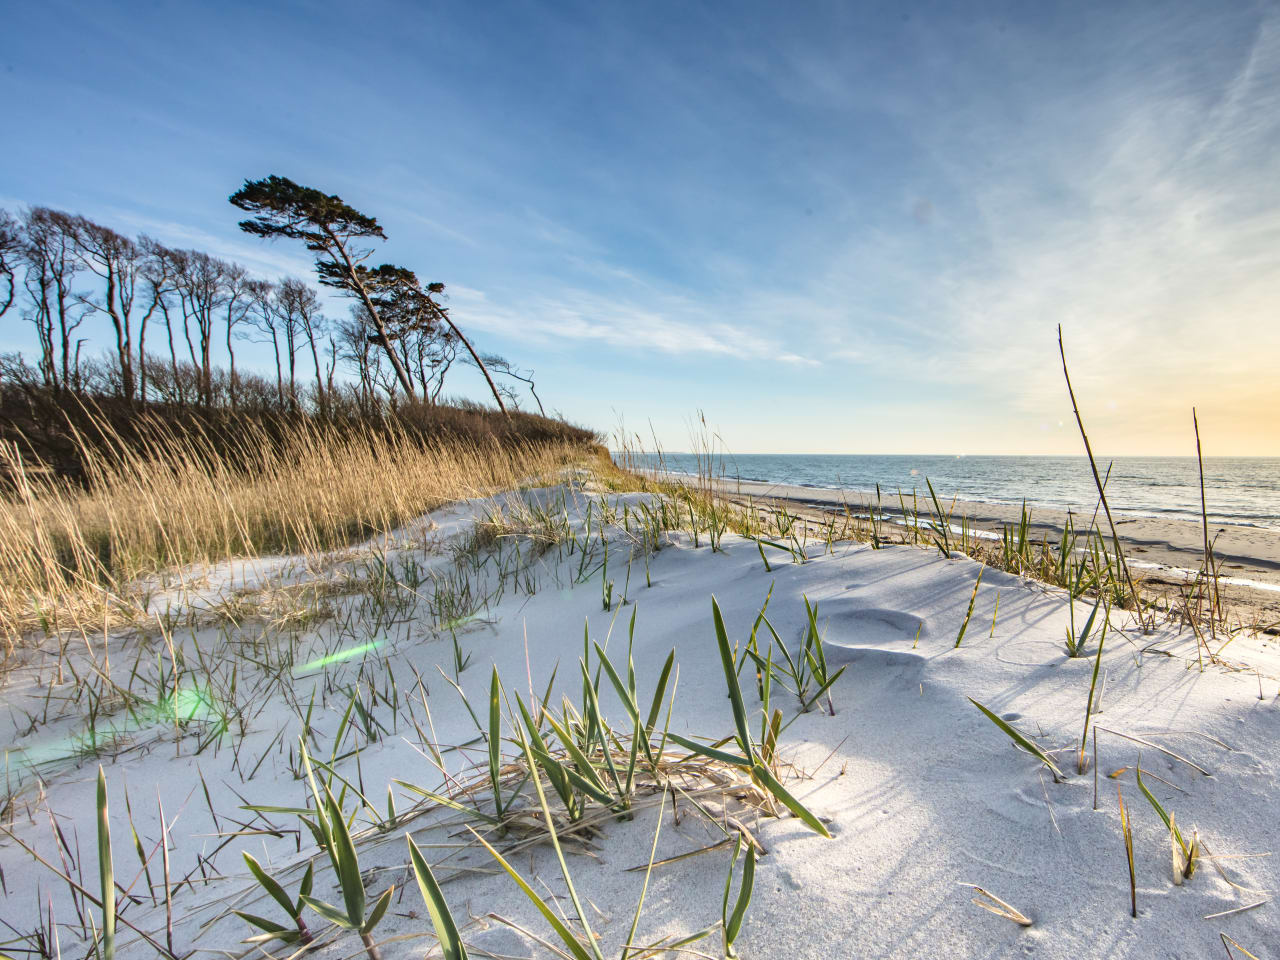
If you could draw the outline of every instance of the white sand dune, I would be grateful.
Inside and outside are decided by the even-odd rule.
[[[536,592],[513,588],[456,632],[471,660],[459,682],[477,711],[486,707],[493,664],[509,689],[540,695],[556,667],[556,696],[579,697],[583,627],[621,663],[635,612],[634,655],[640,691],[647,697],[670,650],[680,666],[671,730],[689,737],[730,737],[733,721],[712,626],[711,597],[717,597],[732,643],[744,642],[769,591],[769,620],[792,649],[806,627],[805,598],[817,605],[829,661],[848,668],[831,692],[836,714],[814,709],[786,727],[780,752],[795,770],[787,786],[830,826],[832,840],[815,835],[794,818],[753,820],[747,825],[766,848],[738,948],[743,957],[1220,957],[1222,930],[1261,958],[1280,956],[1280,905],[1204,919],[1267,899],[1280,885],[1280,708],[1275,644],[1241,637],[1202,670],[1194,635],[1164,630],[1145,636],[1115,613],[1103,653],[1096,812],[1093,773],[1076,774],[1095,641],[1080,660],[1064,656],[1070,609],[1063,592],[986,569],[962,646],[954,647],[980,568],[915,547],[811,546],[807,563],[771,550],[768,572],[755,542],[726,535],[719,552],[680,533],[648,560],[649,586],[638,554],[627,572],[624,535],[614,530],[608,576],[627,603],[603,610],[600,572],[574,585],[577,559],[547,552],[535,565]],[[475,724],[438,670],[453,674],[454,646],[422,603],[377,622],[344,620],[356,600],[338,598],[338,618],[296,626],[250,623],[175,630],[175,644],[223,690],[237,661],[244,700],[229,737],[210,739],[212,719],[196,720],[176,743],[171,714],[116,716],[115,742],[100,757],[61,758],[83,733],[83,705],[64,703],[74,685],[65,673],[45,722],[33,725],[51,688],[53,655],[47,651],[11,675],[5,688],[7,761],[14,798],[5,826],[56,866],[62,864],[49,816],[61,826],[87,889],[97,890],[94,795],[99,758],[106,768],[117,879],[139,897],[125,905],[124,918],[164,941],[164,900],[153,901],[133,847],[130,821],[146,851],[158,843],[157,795],[170,822],[172,876],[194,878],[174,895],[177,951],[239,955],[250,928],[227,909],[279,914],[248,877],[239,851],[249,850],[292,890],[315,845],[290,814],[264,813],[276,836],[243,805],[305,806],[308,794],[290,767],[309,701],[317,739],[333,738],[357,683],[384,731],[336,768],[380,805],[393,778],[440,788],[410,717],[425,721],[414,673],[423,679],[439,744],[475,741]],[[632,820],[609,823],[591,855],[571,855],[570,868],[606,956],[618,956],[641,886],[656,825],[651,807]],[[550,928],[480,850],[464,860],[478,869],[443,885],[473,955],[544,956],[548,951],[487,916],[494,912],[546,937]],[[723,849],[654,869],[637,940],[691,932],[717,921],[730,850]],[[376,935],[386,956],[421,956],[434,944],[398,827],[359,844],[370,898],[395,882],[398,892]],[[76,908],[65,884],[6,835],[0,842],[0,918],[25,933],[52,904],[66,956],[78,956]],[[1189,839],[1195,829],[1234,886],[1206,858],[1187,884],[1172,884],[1169,834],[1133,781],[1139,754],[1148,785]],[[466,536],[483,503],[441,512],[431,547],[397,547],[395,562],[413,559],[441,575],[452,568],[448,545]],[[157,639],[119,634],[109,643],[113,682],[128,689],[131,663],[162,670],[170,654]],[[659,859],[708,845],[717,833],[693,816],[674,823],[668,806],[656,850]],[[985,703],[1050,752],[1069,777],[1060,784],[974,707],[969,697]],[[517,855],[514,864],[571,915],[558,865],[546,846]],[[1132,918],[1116,791],[1121,790],[1133,822],[1138,918]],[[977,908],[963,882],[985,887],[1032,918],[1027,929]],[[259,686],[247,657],[278,664],[282,647],[297,649],[287,683]],[[316,897],[340,903],[328,862],[317,859]],[[155,955],[129,929],[120,929],[121,956]],[[325,957],[353,957],[361,944],[348,934],[320,952]],[[308,659],[374,642],[359,655],[306,669]],[[482,759],[482,747],[446,754],[455,772]],[[415,822],[407,826],[423,844],[456,842]],[[606,715],[624,715],[607,682],[601,687]],[[1117,735],[1142,738],[1204,768],[1207,777],[1171,755]],[[89,659],[79,640],[69,651],[84,674]],[[407,810],[417,799],[397,786],[396,809]],[[759,725],[754,683],[748,683],[746,705]],[[719,943],[710,938],[689,948],[716,956]],[[324,574],[330,577],[360,562],[346,556]],[[586,498],[569,499],[580,531]],[[797,703],[774,691],[789,721]],[[423,846],[435,864],[452,851]],[[1078,601],[1077,631],[1093,605]],[[632,510],[641,496],[609,497]],[[36,782],[23,757],[41,760]]]

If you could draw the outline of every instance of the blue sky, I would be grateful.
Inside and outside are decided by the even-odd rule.
[[[1078,393],[1096,445],[1107,454],[1193,453],[1189,408],[1198,405],[1208,453],[1280,455],[1280,102],[1280,26],[1274,4],[271,3],[40,3],[9,6],[0,53],[7,132],[0,162],[0,207],[46,204],[237,259],[262,276],[311,275],[304,250],[239,234],[227,196],[246,178],[278,173],[337,194],[381,221],[390,239],[376,255],[448,284],[454,317],[482,346],[534,369],[547,406],[599,429],[654,430],[668,449],[688,449],[688,425],[700,409],[734,452],[1078,453],[1053,330],[1063,323]],[[0,325],[0,350],[28,345],[27,333],[11,313]],[[456,390],[482,396],[467,373]]]

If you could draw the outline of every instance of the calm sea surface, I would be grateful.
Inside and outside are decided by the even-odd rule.
[[[1025,501],[1034,506],[1092,512],[1097,502],[1096,488],[1086,457],[803,455],[756,454],[717,458],[713,472],[722,477],[873,494],[878,483],[887,500],[895,500],[898,489],[908,494],[914,489],[926,496],[925,478],[930,479],[940,498],[1015,504]],[[1114,512],[1131,516],[1154,516],[1193,520],[1201,518],[1197,463],[1195,457],[1125,458],[1098,461],[1102,473],[1112,464],[1106,494]],[[1280,530],[1280,458],[1216,458],[1204,459],[1207,511],[1212,522],[1256,526]],[[691,454],[663,454],[666,470],[696,474],[699,464]]]

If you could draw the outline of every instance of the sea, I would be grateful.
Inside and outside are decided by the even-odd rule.
[[[926,477],[940,498],[995,503],[1091,512],[1097,504],[1097,489],[1086,456],[1016,456],[724,454],[713,458],[711,473],[718,477],[841,491],[872,497],[878,485],[887,502],[896,500],[898,490],[927,497]],[[1123,457],[1097,460],[1100,473],[1105,476],[1108,502],[1116,515],[1201,521],[1200,475],[1196,457]],[[1280,458],[1206,457],[1203,463],[1207,512],[1210,522],[1280,530]],[[706,468],[708,458],[682,453],[662,453],[661,464],[655,456],[639,457],[641,465],[693,476]]]

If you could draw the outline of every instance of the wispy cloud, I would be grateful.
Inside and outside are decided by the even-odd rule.
[[[296,242],[274,243],[269,241],[228,239],[225,233],[216,233],[176,221],[146,216],[124,208],[105,211],[104,220],[120,230],[147,234],[171,247],[198,249],[241,264],[256,275],[273,280],[283,275],[310,278],[314,273],[313,262]]]
[[[468,287],[450,286],[451,306],[460,322],[518,341],[549,343],[569,341],[594,342],[626,350],[653,351],[667,355],[704,354],[748,360],[774,360],[790,364],[817,365],[818,361],[789,350],[781,342],[711,317],[706,307],[694,301],[667,297],[647,305],[572,288],[558,291],[555,295],[534,297],[518,305],[493,301],[485,293]]]
[[[989,254],[954,266],[929,292],[956,351],[947,359],[953,376],[1003,383],[1010,399],[1032,410],[1062,402],[1051,333],[1058,322],[1066,329],[1079,380],[1131,408],[1199,394],[1206,400],[1236,381],[1264,375],[1257,358],[1280,348],[1280,331],[1273,319],[1274,304],[1280,302],[1280,168],[1279,35],[1273,22],[1262,21],[1238,56],[1219,63],[1221,75],[1212,79],[1164,69],[1107,89],[1065,96],[1053,113],[1026,125],[1013,145],[1016,176],[990,182],[962,155],[952,155],[948,167],[953,177],[972,186],[976,225],[968,240]],[[974,115],[975,137],[992,132]]]

